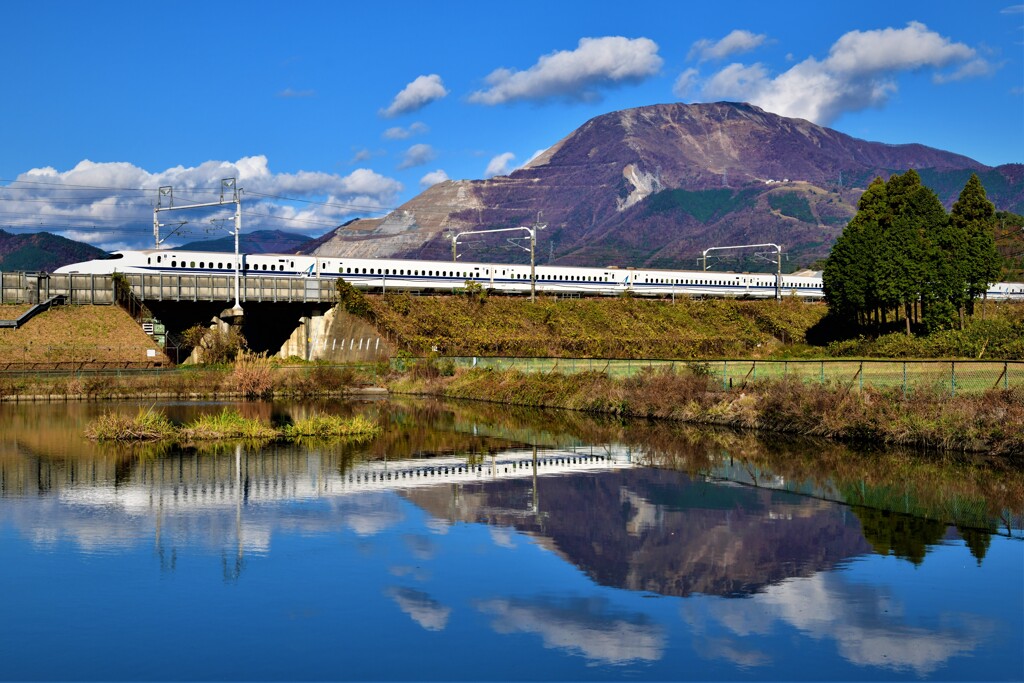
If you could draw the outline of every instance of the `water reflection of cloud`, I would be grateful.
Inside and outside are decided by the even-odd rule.
[[[620,615],[613,613],[606,601],[599,599],[582,599],[556,600],[545,598],[532,599],[496,599],[479,602],[476,607],[483,613],[495,616],[491,626],[498,634],[533,633],[540,635],[545,647],[565,650],[591,660],[613,664],[622,664],[637,660],[654,661],[661,659],[665,646],[665,635],[661,626],[651,622],[645,614]]]
[[[384,592],[393,599],[402,611],[408,615],[425,630],[432,631],[440,631],[445,629],[451,611],[450,607],[443,605],[424,592],[406,587],[391,587]]]
[[[767,588],[765,592],[747,599],[735,600],[716,599],[702,604],[687,601],[682,608],[682,615],[698,640],[695,650],[706,657],[726,659],[740,665],[755,666],[769,663],[733,649],[728,640],[709,636],[708,622],[717,623],[736,636],[768,635],[779,625],[785,624],[816,640],[833,640],[841,656],[853,664],[903,671],[911,670],[918,676],[929,675],[951,658],[972,652],[992,631],[992,625],[976,616],[953,613],[942,614],[928,627],[907,623],[904,604],[885,587],[847,582],[838,574],[817,574],[811,577],[794,579]]]
[[[62,542],[70,542],[86,553],[122,552],[153,542],[154,536],[165,546],[201,545],[212,549],[241,546],[246,552],[268,553],[274,533],[296,532],[304,534],[336,533],[339,528],[346,527],[361,537],[376,536],[406,519],[402,501],[390,493],[362,494],[331,501],[326,512],[295,512],[285,504],[239,505],[237,501],[224,505],[192,506],[177,504],[154,494],[143,506],[140,496],[106,492],[79,495],[74,489],[58,496],[21,499],[16,505],[0,500],[0,517],[13,528],[17,529],[39,549],[52,549]]]
[[[489,526],[488,531],[493,543],[498,547],[512,549],[517,547],[513,537],[513,530],[508,527],[503,527]]]
[[[404,536],[404,543],[415,558],[424,561],[433,559],[436,555],[437,549],[436,545],[433,540],[427,536],[419,534],[408,534]]]

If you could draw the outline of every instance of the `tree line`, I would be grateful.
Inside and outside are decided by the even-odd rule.
[[[973,315],[975,301],[987,292],[989,284],[998,279],[1000,263],[994,240],[995,210],[977,176],[973,173],[948,214],[936,194],[922,183],[918,173],[912,169],[884,180],[875,178],[860,199],[857,212],[834,245],[823,269],[823,288],[831,317],[856,328],[885,326],[903,320],[908,336],[915,325],[927,331],[963,326],[964,315]]]

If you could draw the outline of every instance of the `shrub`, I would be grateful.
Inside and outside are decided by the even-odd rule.
[[[243,351],[236,357],[232,374],[232,382],[238,391],[248,399],[263,398],[268,398],[274,393],[272,361],[264,354]]]
[[[247,347],[245,338],[236,327],[229,327],[226,332],[218,329],[211,329],[198,324],[184,331],[182,335],[185,346],[197,351],[198,362],[211,364],[230,363],[235,359],[239,352]]]

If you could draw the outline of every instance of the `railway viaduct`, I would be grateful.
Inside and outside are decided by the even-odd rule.
[[[179,333],[194,325],[238,325],[253,350],[286,357],[296,356],[308,360],[327,360],[335,362],[370,361],[391,355],[393,347],[372,325],[337,308],[338,298],[334,279],[263,277],[248,276],[240,279],[239,300],[245,315],[240,319],[235,318],[232,310],[235,298],[234,276],[217,275],[119,274],[126,286],[119,291],[114,276],[95,274],[64,274],[0,272],[0,303],[33,305],[23,319],[53,304],[88,305],[123,305],[163,346],[166,332]]]

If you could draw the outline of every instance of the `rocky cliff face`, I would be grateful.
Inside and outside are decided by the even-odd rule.
[[[432,187],[385,218],[354,221],[319,239],[307,250],[324,255],[447,258],[451,250],[443,232],[529,225],[538,220],[547,225],[538,242],[538,261],[574,265],[692,266],[701,250],[714,246],[770,242],[782,244],[794,262],[807,262],[824,255],[855,210],[858,198],[872,178],[915,168],[949,207],[972,172],[978,173],[999,209],[1024,211],[1024,167],[1015,164],[992,169],[966,157],[918,145],[890,145],[860,140],[802,120],[777,116],[745,103],[655,105],[615,112],[592,119],[522,169],[490,180],[450,181]],[[471,259],[524,262],[529,254],[507,246],[507,235],[475,238],[459,250]]]

